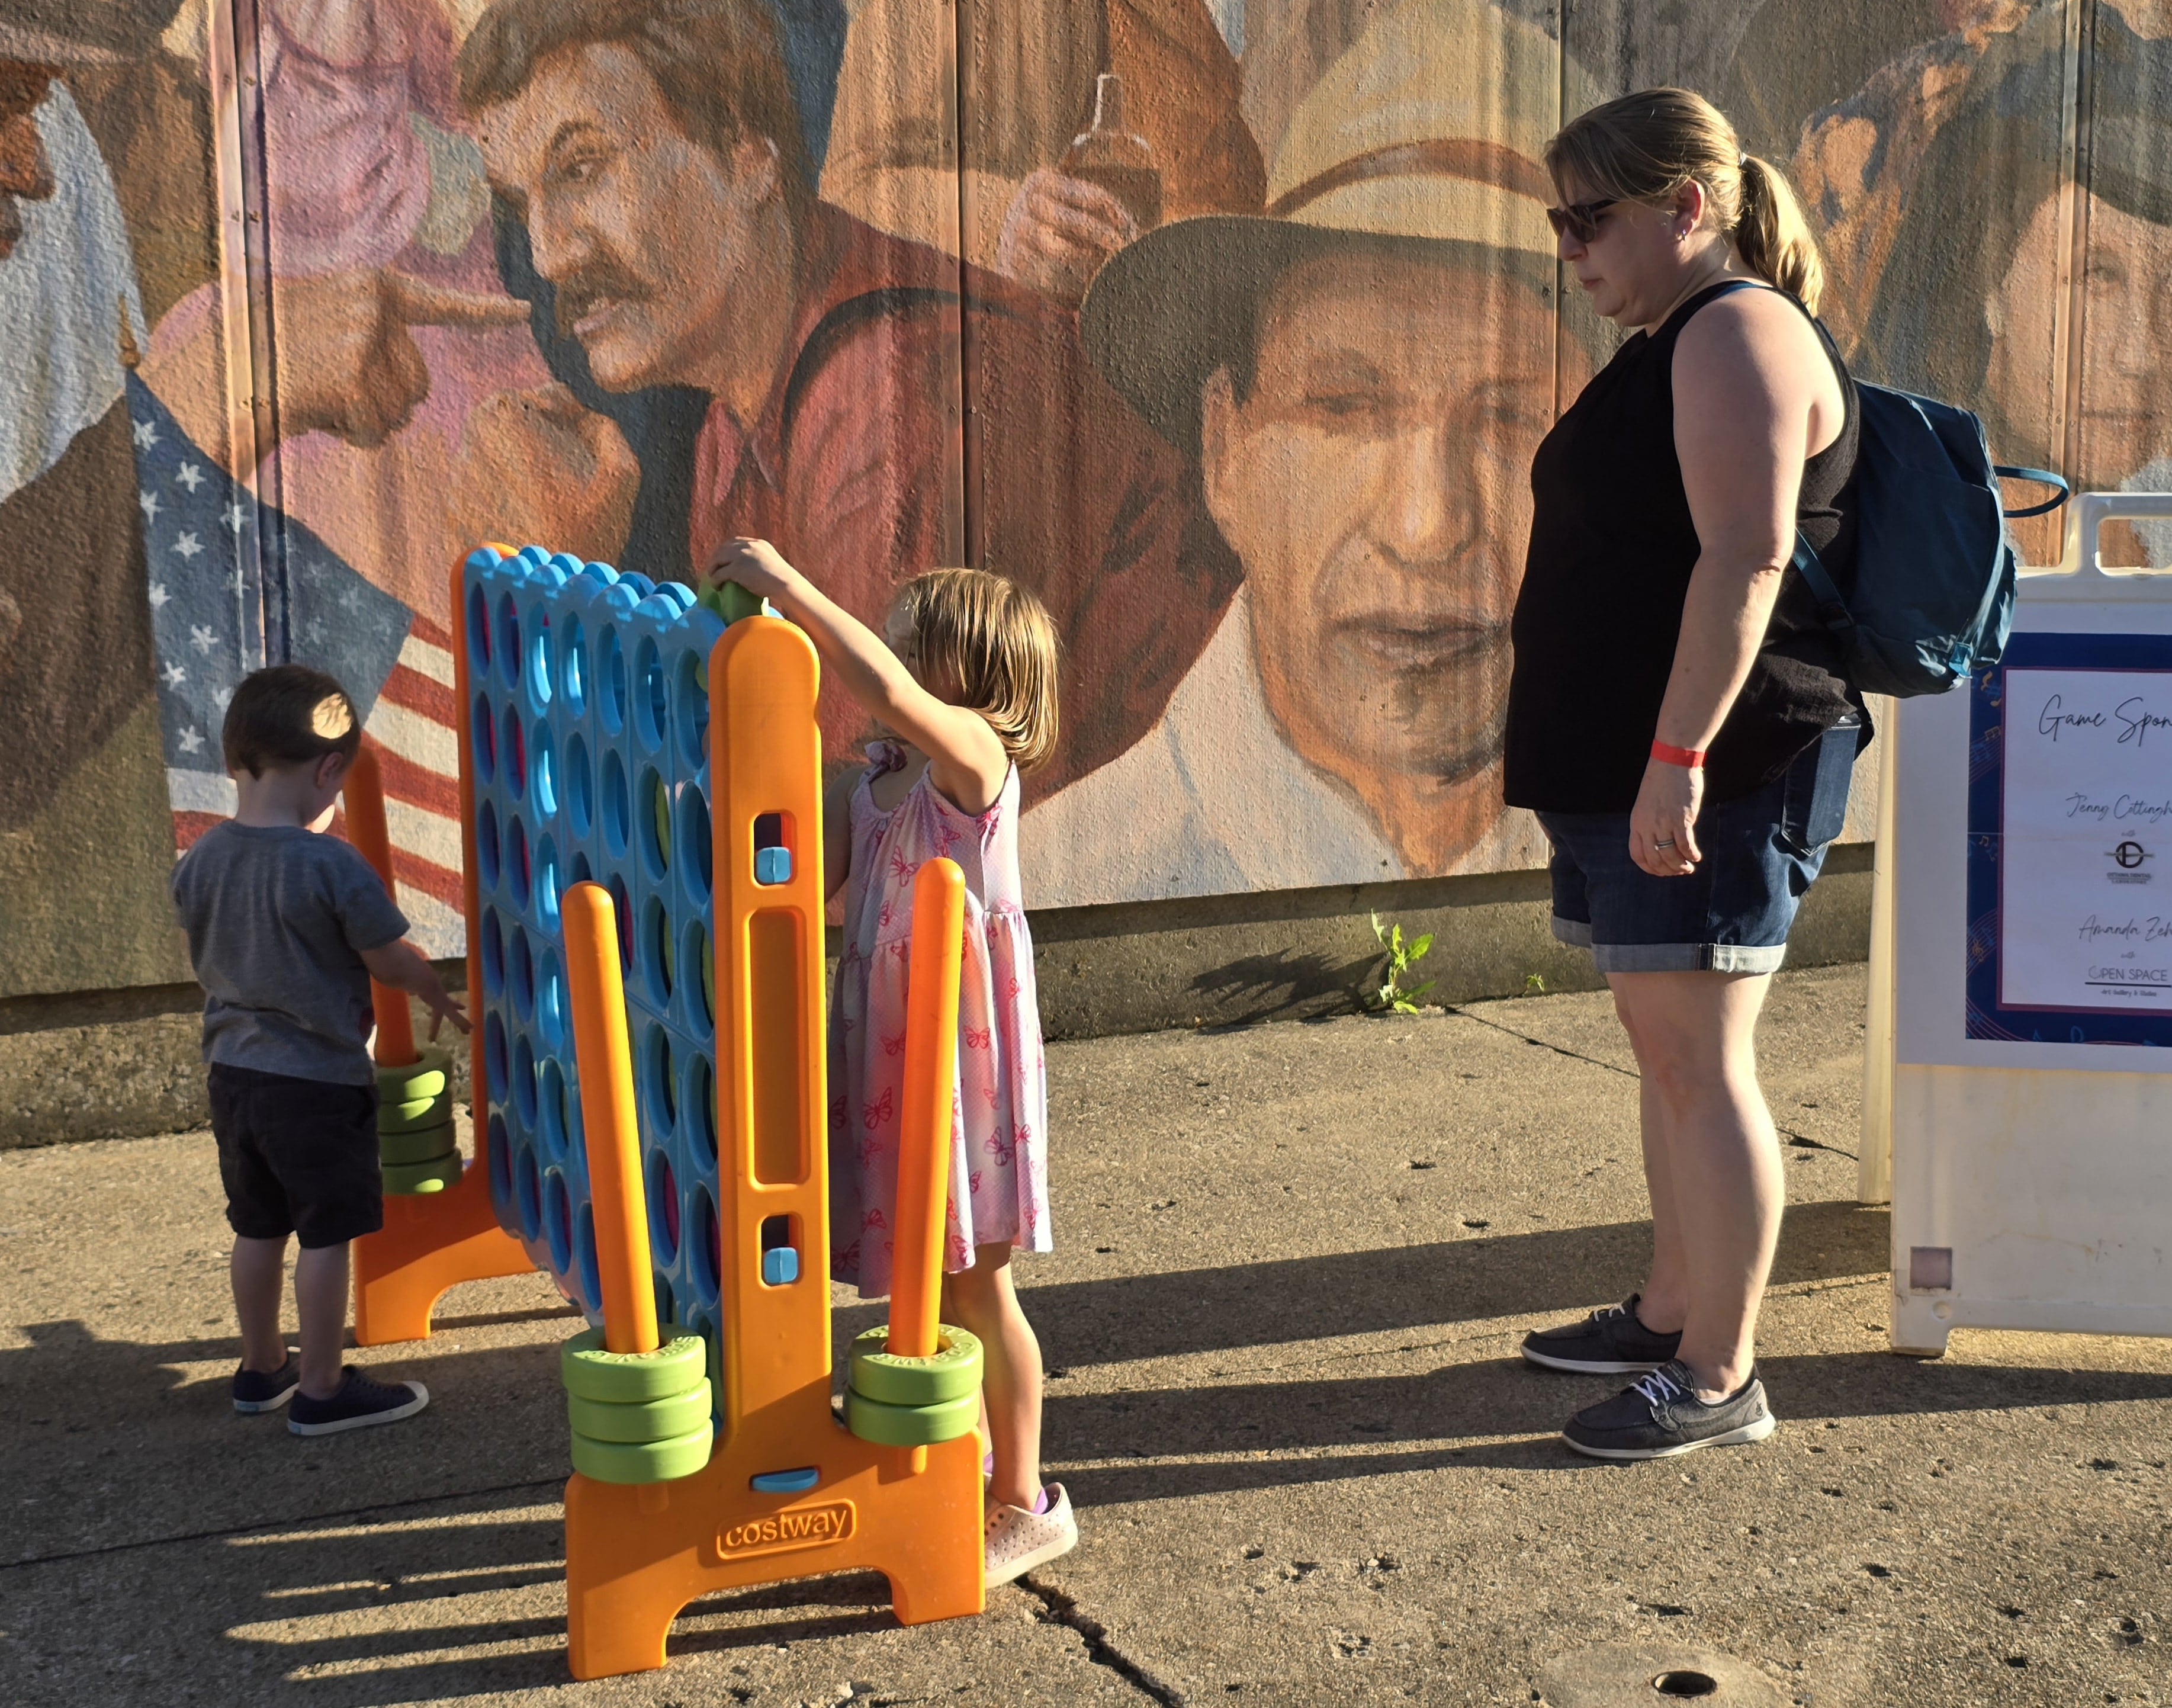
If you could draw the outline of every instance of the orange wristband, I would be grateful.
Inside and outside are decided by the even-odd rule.
[[[1651,746],[1650,757],[1663,762],[1690,769],[1702,768],[1707,756],[1702,750],[1693,750],[1676,746],[1655,740]]]

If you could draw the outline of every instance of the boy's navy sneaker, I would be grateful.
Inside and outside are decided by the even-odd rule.
[[[293,1395],[289,1418],[290,1432],[301,1436],[320,1436],[401,1420],[419,1412],[428,1404],[428,1393],[422,1383],[410,1381],[389,1385],[375,1382],[353,1366],[344,1366],[342,1386],[334,1395],[320,1400],[298,1392]]]
[[[1752,1442],[1770,1436],[1777,1427],[1755,1367],[1740,1388],[1719,1401],[1708,1403],[1697,1398],[1694,1377],[1688,1366],[1677,1360],[1662,1365],[1616,1397],[1578,1412],[1562,1430],[1562,1439],[1571,1448],[1591,1457],[1619,1460],[1640,1460],[1670,1457],[1706,1447]]]
[[[232,1392],[234,1408],[238,1414],[250,1414],[272,1411],[283,1405],[296,1393],[299,1382],[298,1362],[290,1350],[281,1367],[272,1372],[252,1371],[239,1366],[233,1379]]]
[[[1623,1304],[1597,1310],[1580,1323],[1528,1334],[1521,1344],[1522,1357],[1534,1365],[1563,1371],[1596,1374],[1634,1374],[1652,1371],[1677,1357],[1681,1331],[1661,1334],[1645,1328],[1636,1313],[1640,1296],[1632,1294]]]

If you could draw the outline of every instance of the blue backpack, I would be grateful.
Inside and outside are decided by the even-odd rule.
[[[1993,465],[1980,418],[1963,408],[1858,381],[1860,448],[1850,487],[1857,526],[1854,569],[1845,593],[1798,531],[1792,563],[1839,644],[1850,680],[1863,692],[1902,698],[1946,692],[2000,658],[2012,626],[2018,567],[2004,519],[2041,515],[2067,502],[2066,481],[2048,471]],[[2043,482],[2058,489],[2049,500],[2031,507],[2003,512],[2000,476]]]

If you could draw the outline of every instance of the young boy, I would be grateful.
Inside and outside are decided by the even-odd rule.
[[[468,1032],[470,1022],[420,952],[402,940],[409,926],[375,871],[351,845],[322,833],[362,737],[353,705],[335,678],[290,664],[255,671],[238,686],[223,719],[223,756],[239,795],[236,816],[207,832],[176,866],[171,888],[198,979],[207,991],[203,1037],[211,1109],[234,1242],[230,1272],[243,1345],[232,1394],[237,1413],[269,1412],[292,1400],[289,1430],[309,1436],[400,1420],[422,1409],[429,1396],[421,1382],[379,1383],[343,1361],[351,1240],[383,1226],[375,1073],[366,1044],[373,1021],[369,978],[421,997],[438,1017]],[[279,1313],[288,1233],[300,1237],[294,1280],[301,1347],[298,1366],[285,1347]]]

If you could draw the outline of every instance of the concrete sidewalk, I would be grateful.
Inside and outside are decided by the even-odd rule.
[[[1765,1032],[1766,1086],[1788,1143],[1791,1209],[1762,1337],[1764,1376],[1784,1425],[1766,1445],[1631,1468],[1577,1459],[1552,1431],[1612,1384],[1540,1374],[1514,1358],[1520,1334],[1626,1292],[1645,1250],[1633,1075],[1604,996],[1537,998],[1439,1015],[1110,1039],[1053,1048],[1056,1253],[1022,1264],[1049,1358],[1048,1456],[1082,1508],[1083,1546],[970,1621],[901,1630],[876,1580],[848,1577],[703,1602],[679,1622],[664,1672],[578,1686],[565,1674],[560,1491],[568,1467],[555,1355],[568,1314],[540,1277],[476,1285],[452,1295],[430,1343],[362,1354],[357,1361],[428,1382],[433,1404],[409,1425],[313,1442],[230,1412],[224,1387],[234,1358],[216,1167],[206,1134],[0,1154],[0,1700],[11,1704],[823,1703],[1663,1703],[1650,1680],[1671,1667],[1716,1678],[1708,1704],[2162,1704],[2172,1700],[2170,1346],[2150,1341],[1959,1334],[1946,1360],[1917,1364],[1885,1352],[1886,1216],[1853,1203],[1863,974],[1845,967],[1783,976]],[[875,1317],[847,1300],[840,1339]]]

